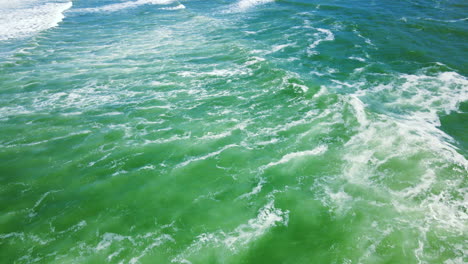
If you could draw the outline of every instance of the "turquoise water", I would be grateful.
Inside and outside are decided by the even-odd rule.
[[[467,78],[468,4],[461,0],[434,1],[410,0],[397,1],[355,0],[314,1],[284,0],[181,1],[161,0],[77,0],[73,1],[20,0],[0,3],[0,263],[403,263],[468,263],[468,191],[468,82]]]

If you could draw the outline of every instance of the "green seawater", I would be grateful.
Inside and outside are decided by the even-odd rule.
[[[461,0],[404,0],[400,1],[366,0],[213,0],[132,0],[14,1],[0,3],[0,263],[69,263],[316,264],[434,263],[455,264],[468,263],[468,76],[468,2]]]

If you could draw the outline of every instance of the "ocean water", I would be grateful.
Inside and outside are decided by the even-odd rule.
[[[463,0],[404,0],[400,1],[366,0],[211,0],[0,0],[0,263],[235,263],[327,264],[424,263],[468,263],[468,43],[468,3]]]

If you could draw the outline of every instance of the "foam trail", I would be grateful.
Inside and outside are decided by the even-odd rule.
[[[191,163],[194,162],[207,159],[215,156],[218,155],[225,150],[233,147],[237,147],[239,145],[234,144],[230,144],[225,146],[219,150],[197,158],[192,158],[177,165],[176,168],[178,168],[186,166]]]
[[[5,40],[30,36],[41,31],[57,26],[64,18],[63,12],[72,7],[72,2],[48,3],[39,5],[29,4],[29,2],[18,3],[10,2],[7,4],[0,4],[0,41]]]
[[[331,30],[321,28],[317,28],[318,32],[314,34],[317,37],[325,36],[322,38],[320,38],[313,42],[309,47],[311,49],[313,49],[317,47],[321,42],[326,41],[333,41],[335,38],[334,34],[330,31]]]
[[[185,259],[196,252],[198,252],[203,248],[209,247],[216,248],[223,247],[232,252],[237,252],[245,246],[261,237],[272,228],[278,226],[288,226],[289,218],[289,210],[282,210],[275,207],[274,200],[270,200],[264,207],[260,208],[256,217],[248,220],[246,223],[240,225],[230,232],[219,231],[212,233],[203,233],[198,236],[194,242],[188,247],[186,251],[173,258],[171,262],[174,263],[190,263]]]
[[[114,12],[130,8],[135,8],[139,6],[150,4],[155,5],[166,5],[171,4],[175,2],[175,0],[138,0],[136,1],[130,1],[119,3],[106,5],[101,7],[91,8],[80,9],[79,11],[94,12]],[[175,7],[172,8],[174,9],[182,9],[186,7],[180,4],[179,6]]]
[[[261,172],[262,171],[268,168],[291,161],[291,160],[299,157],[320,155],[324,153],[329,149],[326,145],[320,145],[312,150],[297,152],[287,154],[283,156],[280,160],[275,162],[271,162],[268,164],[261,167],[260,168]]]

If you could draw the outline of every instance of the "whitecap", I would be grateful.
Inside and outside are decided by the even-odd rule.
[[[187,8],[182,4],[180,4],[174,7],[165,7],[159,9],[163,10],[179,10]]]
[[[364,62],[367,60],[361,57],[351,56],[347,58],[349,58],[349,59],[358,61],[363,62]]]
[[[269,3],[274,2],[274,0],[239,0],[238,2],[232,5],[228,11],[229,12],[242,12],[255,7],[261,5]]]

